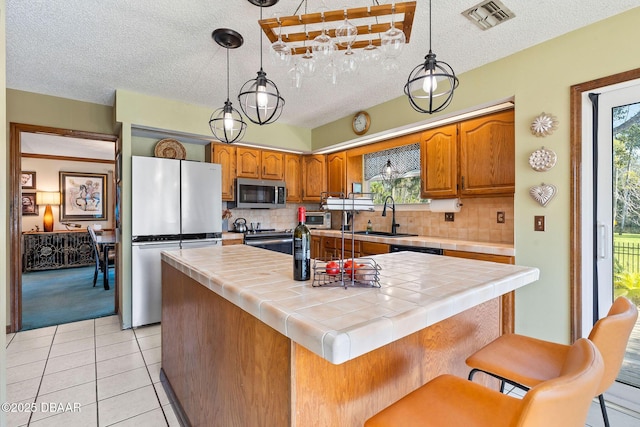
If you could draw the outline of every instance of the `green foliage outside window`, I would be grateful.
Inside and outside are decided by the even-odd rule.
[[[428,199],[420,199],[420,176],[414,177],[406,177],[394,179],[391,183],[387,183],[375,178],[367,182],[369,186],[368,192],[373,193],[373,200],[374,204],[383,204],[386,197],[390,195],[392,196],[396,204],[411,204],[428,203]]]

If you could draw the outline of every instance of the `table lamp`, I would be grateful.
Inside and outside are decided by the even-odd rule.
[[[52,212],[51,205],[60,205],[61,201],[60,192],[52,192],[36,191],[36,204],[39,205],[46,205],[46,206],[43,218],[43,228],[45,232],[49,232],[53,231],[54,221]]]

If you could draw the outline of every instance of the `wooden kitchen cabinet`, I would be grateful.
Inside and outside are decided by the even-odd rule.
[[[389,253],[390,251],[390,245],[376,242],[360,241],[360,256],[364,257],[369,256],[380,254]]]
[[[329,195],[337,197],[342,193],[343,197],[347,197],[349,192],[346,185],[346,152],[345,151],[333,153],[327,155],[327,191],[331,194]]]
[[[421,197],[426,198],[444,198],[495,195],[512,195],[515,190],[515,147],[514,112],[511,110],[488,115],[422,132],[421,143],[421,164],[422,186]]]
[[[312,259],[317,259],[322,258],[322,247],[321,243],[322,241],[322,237],[313,235],[311,237],[310,251],[311,249],[311,255],[310,255]]]
[[[237,177],[257,179],[268,179],[284,181],[284,153],[279,152],[239,146],[236,153],[237,165]]]
[[[286,153],[284,156],[284,171],[285,169],[284,179],[286,183],[286,189],[287,193],[286,197],[286,201],[292,203],[298,203],[302,200],[301,183],[301,155]]]
[[[449,250],[444,250],[442,255],[462,258],[471,259],[501,263],[508,264],[515,264],[515,259],[511,256],[501,255],[497,255],[481,253],[461,251]]]
[[[468,196],[504,194],[513,194],[515,190],[515,146],[514,111],[510,110],[461,122],[459,135],[460,147],[459,161],[460,169],[460,196]]]
[[[304,155],[302,158],[302,202],[320,202],[321,194],[326,188],[326,160],[325,155]]]
[[[336,238],[332,237],[321,237],[320,255],[322,259],[326,260],[333,259],[338,259],[339,256],[336,251]]]
[[[284,181],[284,153],[273,151],[261,150],[261,179],[270,179]]]
[[[222,171],[222,178],[221,182],[222,196],[222,201],[233,201],[235,197],[236,160],[236,147],[228,144],[218,144],[212,143],[205,152],[205,159],[207,162],[220,164]]]
[[[261,173],[260,167],[261,165],[261,150],[259,149],[238,146],[236,154],[237,170],[237,177],[247,178],[260,179]]]
[[[458,171],[457,170],[458,159],[457,152],[457,123],[445,126],[423,132],[421,136],[421,158],[422,192],[421,196],[424,198],[440,198],[455,197],[458,191],[457,180]]]

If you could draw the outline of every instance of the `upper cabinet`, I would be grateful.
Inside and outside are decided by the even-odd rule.
[[[513,194],[515,190],[515,148],[514,111],[508,111],[481,117],[460,123],[460,177],[461,195]]]
[[[321,193],[326,191],[326,159],[324,155],[304,155],[302,158],[302,202],[319,202],[321,197]]]
[[[222,200],[227,201],[232,201],[235,197],[236,160],[236,147],[228,144],[217,144],[213,143],[206,149],[206,162],[221,164],[222,180],[221,184],[222,194]]]
[[[458,162],[457,155],[457,124],[452,124],[423,132],[421,136],[421,160],[422,198],[453,197],[457,195],[457,166]]]
[[[261,150],[259,149],[238,146],[236,155],[237,167],[237,177],[260,179],[261,174],[260,165],[261,167]]]
[[[510,110],[476,118],[470,120],[433,129],[423,132],[421,140],[422,198],[441,198],[495,195],[512,195],[515,190],[515,148],[514,111]]]
[[[284,154],[280,152],[264,150],[253,148],[238,146],[236,155],[237,169],[237,177],[247,178],[262,179],[284,180]]]
[[[284,153],[280,152],[272,151],[262,150],[261,157],[262,170],[261,179],[271,179],[276,180],[283,181],[285,177],[284,162]]]
[[[345,197],[347,197],[346,178],[346,152],[342,151],[340,152],[332,153],[327,155],[327,190],[331,196],[338,196],[340,192]]]
[[[286,191],[287,191],[286,201],[290,203],[300,203],[302,198],[301,187],[301,155],[286,153],[284,155]]]

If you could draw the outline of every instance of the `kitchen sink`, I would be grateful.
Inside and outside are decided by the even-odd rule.
[[[354,234],[359,235],[369,235],[373,236],[392,237],[406,237],[417,236],[417,234],[395,233],[380,231],[369,231],[363,230],[365,231],[355,231]]]

